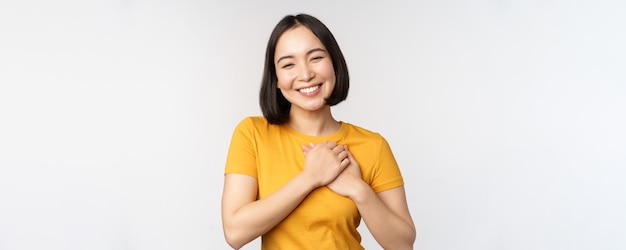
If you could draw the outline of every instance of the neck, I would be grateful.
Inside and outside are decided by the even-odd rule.
[[[290,127],[299,132],[307,135],[314,136],[324,136],[332,134],[338,131],[341,126],[339,122],[334,119],[330,111],[330,106],[326,106],[321,110],[314,112],[308,112],[300,110],[296,110],[292,109],[290,113],[290,118],[288,123]]]

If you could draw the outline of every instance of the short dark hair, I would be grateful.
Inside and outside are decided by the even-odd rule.
[[[275,64],[274,59],[277,42],[281,35],[286,31],[301,25],[306,27],[322,42],[329,54],[332,62],[336,78],[335,86],[333,92],[326,100],[326,104],[333,106],[343,101],[347,98],[349,87],[349,76],[346,62],[337,42],[329,29],[319,19],[307,14],[299,14],[297,15],[288,15],[281,19],[272,32],[267,45],[265,59],[265,63],[260,92],[260,106],[263,114],[269,123],[274,124],[282,124],[288,121],[291,105],[278,88]]]

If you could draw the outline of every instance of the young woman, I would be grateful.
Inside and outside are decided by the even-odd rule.
[[[274,28],[267,46],[264,72],[259,100],[264,117],[248,117],[241,121],[233,133],[226,164],[222,206],[222,218],[226,242],[236,250],[262,235],[262,249],[363,249],[357,228],[362,218],[370,232],[379,244],[386,249],[412,249],[415,238],[415,229],[406,201],[403,178],[387,141],[379,134],[348,123],[336,120],[330,108],[346,99],[349,87],[348,70],[342,53],[333,35],[323,23],[311,15],[302,14],[294,16],[286,16]]]

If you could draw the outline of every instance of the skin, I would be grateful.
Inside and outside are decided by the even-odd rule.
[[[362,179],[359,165],[345,145],[337,145],[334,141],[317,144],[302,145],[303,152],[306,156],[303,171],[288,183],[270,195],[260,200],[256,199],[258,184],[256,178],[239,174],[227,174],[225,178],[222,202],[222,218],[226,240],[231,247],[238,249],[270,230],[291,213],[310,192],[319,187],[326,186],[335,192],[353,200],[369,230],[380,245],[386,249],[412,249],[415,238],[415,228],[407,206],[404,187],[398,187],[376,194]],[[330,107],[324,101],[333,91],[335,84],[335,74],[330,56],[321,42],[309,29],[303,26],[296,26],[282,34],[277,43],[275,55],[276,74],[278,79],[277,86],[291,105],[289,125],[299,132],[314,136],[320,136],[332,134],[340,128],[340,123],[333,118]]]
[[[290,112],[290,126],[303,133],[315,136],[321,136],[333,133],[339,129],[340,125],[331,115],[330,106],[325,104],[325,99],[331,95],[335,85],[336,78],[331,58],[322,42],[307,28],[303,26],[298,26],[285,32],[278,40],[275,53],[276,63],[277,86],[285,98],[292,104]],[[310,93],[303,93],[306,88],[318,88]]]

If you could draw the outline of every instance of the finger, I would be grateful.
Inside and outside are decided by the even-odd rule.
[[[351,153],[351,152],[346,150],[345,152],[347,153],[347,158],[351,161],[356,162],[356,161]]]
[[[343,158],[343,160],[341,160],[340,165],[341,168],[344,169],[350,164],[350,160],[347,158]]]
[[[317,144],[311,143],[309,143],[310,147],[311,150],[317,148],[329,147],[328,146],[328,142],[322,142]]]
[[[345,149],[342,145],[338,145],[336,146],[332,149],[335,154],[338,155],[340,153],[345,151]]]
[[[326,142],[325,144],[328,148],[332,149],[336,147],[336,145],[337,145],[335,141],[329,141],[331,142]]]
[[[348,155],[348,152],[347,151],[344,151],[340,152],[337,156],[337,157],[340,161],[344,159],[347,159]]]

